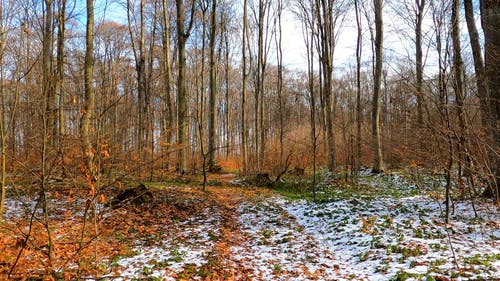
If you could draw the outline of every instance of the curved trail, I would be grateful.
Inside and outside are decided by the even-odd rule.
[[[214,250],[222,264],[218,277],[229,280],[331,280],[331,276],[336,275],[333,255],[328,250],[322,249],[321,245],[311,236],[304,233],[302,228],[298,225],[295,218],[291,216],[277,204],[273,202],[274,197],[268,191],[252,189],[220,188],[209,188],[209,195],[220,205],[221,215],[220,241],[214,246]]]

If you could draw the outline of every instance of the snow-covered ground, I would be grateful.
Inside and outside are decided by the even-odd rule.
[[[329,276],[333,276],[335,269],[330,266],[333,260],[331,253],[324,251],[322,245],[318,245],[317,241],[313,236],[303,232],[303,228],[297,224],[296,220],[270,199],[266,199],[259,202],[246,202],[239,206],[239,223],[243,239],[241,244],[232,248],[232,262],[246,269],[247,277],[251,280],[317,280],[324,280]]]
[[[207,208],[204,212],[195,217],[188,220],[165,226],[162,233],[155,233],[150,240],[137,241],[137,245],[133,248],[134,255],[113,261],[112,265],[115,269],[113,274],[107,275],[115,280],[134,280],[146,277],[155,280],[178,280],[177,278],[182,276],[183,271],[191,269],[194,272],[186,272],[185,275],[192,279],[202,280],[201,277],[194,274],[198,268],[207,262],[208,253],[212,251],[220,225],[220,216],[217,210],[212,208]]]
[[[444,224],[442,203],[426,195],[396,196],[377,196],[341,197],[320,204],[305,200],[288,200],[281,196],[267,194],[241,201],[234,214],[238,228],[237,243],[231,246],[226,264],[236,269],[232,280],[442,280],[500,280],[500,216],[497,208],[494,204],[483,201],[475,203],[477,218],[470,202],[455,202],[450,224]],[[160,246],[149,247],[142,245],[136,246],[137,255],[119,260],[118,264],[122,281],[144,276],[155,277],[159,280],[174,280],[188,269],[198,273],[202,265],[208,262],[208,255],[213,249],[214,244],[212,236],[220,231],[220,223],[216,209],[209,209],[192,222],[182,222],[164,229],[168,231],[175,229],[178,236],[165,235]],[[373,187],[380,187],[385,182],[376,179],[368,184]],[[396,177],[391,180],[397,187],[402,184],[402,180]],[[195,273],[189,279],[203,279]],[[411,191],[403,190],[403,194],[415,194]]]
[[[187,193],[188,189],[178,189],[176,194],[186,194],[187,201],[178,201],[170,190],[165,200],[181,209],[196,206],[200,207],[186,216],[155,223],[154,231],[144,232],[136,238],[133,233],[121,231],[123,240],[131,250],[128,254],[111,256],[104,261],[106,274],[98,279],[124,280],[204,280],[216,273],[214,280],[395,280],[500,280],[500,213],[494,203],[482,200],[455,202],[450,224],[445,224],[443,200],[433,188],[442,184],[438,181],[429,185],[429,179],[424,180],[428,187],[427,191],[410,179],[398,176],[382,177],[366,175],[359,179],[357,187],[342,189],[342,184],[336,185],[336,179],[327,177],[321,186],[319,203],[308,200],[296,200],[264,190],[228,187],[226,191],[211,197],[204,193]],[[8,198],[6,206],[6,217],[17,218],[28,212],[23,210],[34,206],[19,204]],[[117,218],[125,217],[135,210],[123,209]],[[64,216],[62,210],[54,213],[54,218]],[[217,267],[223,267],[221,271],[210,271]],[[156,221],[152,218],[141,223]],[[152,225],[140,225],[147,229]]]
[[[500,217],[494,204],[475,204],[481,219],[475,218],[470,202],[456,203],[455,212],[449,225],[443,223],[442,206],[434,200],[421,196],[415,196],[399,199],[387,198],[368,200],[342,200],[321,204],[299,201],[278,200],[277,202],[303,226],[306,234],[312,235],[316,240],[333,254],[334,258],[333,266],[337,266],[341,275],[331,275],[332,280],[386,280],[405,273],[416,280],[428,276],[440,276],[453,277],[457,280],[475,280],[479,279],[490,280],[500,278]]]

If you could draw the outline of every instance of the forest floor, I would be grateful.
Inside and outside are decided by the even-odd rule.
[[[380,176],[366,174],[352,183],[333,177],[322,177],[315,201],[307,190],[308,181],[291,177],[274,189],[253,187],[231,175],[218,175],[211,179],[205,192],[197,184],[175,181],[147,184],[154,197],[136,206],[130,204],[112,209],[101,203],[96,211],[98,223],[91,219],[86,221],[84,235],[81,239],[86,202],[69,191],[51,192],[47,201],[52,210],[48,219],[53,248],[48,247],[47,229],[40,211],[36,212],[30,229],[29,211],[35,207],[36,198],[8,199],[6,207],[6,220],[0,228],[0,279],[6,277],[15,262],[11,277],[17,279],[46,275],[50,267],[60,279],[121,280],[500,280],[500,210],[493,202],[482,200],[456,201],[450,224],[445,224],[443,220],[444,207],[438,180],[427,177],[417,179],[397,174]]]

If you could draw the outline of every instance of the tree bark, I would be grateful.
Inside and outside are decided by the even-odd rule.
[[[422,27],[423,17],[426,1],[424,0],[416,0],[417,9],[415,31],[415,36],[416,58],[416,88],[417,96],[417,126],[419,127],[423,126],[423,104],[424,100],[423,87],[423,62],[422,39]]]
[[[335,169],[336,164],[335,141],[333,130],[333,116],[332,107],[333,85],[332,81],[333,75],[333,55],[335,46],[334,29],[334,23],[335,21],[333,11],[334,2],[323,0],[315,0],[317,20],[319,32],[320,46],[321,51],[320,52],[321,71],[323,80],[322,82],[323,86],[322,88],[324,99],[325,126],[328,160],[328,168],[332,173]]]
[[[284,157],[284,129],[283,96],[283,60],[282,37],[282,16],[283,4],[282,0],[278,0],[277,3],[278,3],[277,20],[278,28],[275,36],[277,50],[277,65],[278,69],[277,86],[279,114],[279,122],[280,126],[279,131],[279,139],[280,147],[279,149],[280,155],[279,159],[280,171],[282,170]]]
[[[470,169],[471,161],[468,152],[467,129],[466,118],[464,108],[465,86],[464,64],[461,53],[460,30],[460,0],[453,0],[452,11],[451,27],[453,50],[454,87],[458,119],[460,131],[458,134],[459,138],[458,142],[459,146],[458,152],[460,156],[460,167],[465,167],[466,175],[470,175]],[[459,190],[463,187],[459,186]]]
[[[178,93],[177,98],[177,119],[178,123],[177,130],[177,143],[179,151],[178,153],[177,168],[179,174],[183,174],[186,170],[186,165],[187,133],[188,126],[187,121],[187,104],[185,80],[186,70],[186,43],[189,36],[185,29],[185,17],[184,0],[176,0],[177,12],[177,17],[176,21],[177,29],[178,65],[177,88]]]
[[[360,15],[360,8],[358,4],[359,0],[355,0],[355,8],[357,28],[357,33],[356,56],[356,118],[356,152],[355,165],[354,169],[358,174],[361,164],[361,142],[362,138],[361,134],[362,120],[361,89],[361,67],[362,45],[362,25]]]
[[[216,19],[217,13],[217,0],[212,0],[211,26],[210,27],[210,83],[209,106],[209,111],[208,134],[208,157],[209,155],[208,164],[209,170],[212,170],[215,166],[216,162],[215,155],[216,147],[215,140],[216,98],[217,85],[216,68],[216,63],[215,48],[217,25]]]
[[[374,173],[381,173],[385,171],[382,150],[382,135],[380,123],[380,116],[381,106],[380,102],[381,98],[381,81],[382,73],[383,51],[383,31],[382,8],[382,0],[374,0],[375,22],[375,27],[376,31],[375,38],[375,63],[374,84],[372,110],[372,133],[375,156],[373,170]]]
[[[162,0],[163,20],[163,36],[162,40],[163,48],[163,60],[164,76],[163,76],[165,92],[164,91],[165,102],[164,107],[164,111],[166,111],[166,125],[163,129],[165,136],[165,140],[168,145],[172,142],[172,132],[174,124],[174,118],[172,102],[171,93],[171,89],[172,73],[170,57],[170,25],[169,21],[167,0]],[[169,167],[169,161],[168,152],[167,150],[168,155],[164,157],[166,157],[166,167],[167,171]]]
[[[57,48],[57,81],[58,103],[58,135],[57,139],[58,143],[58,149],[61,155],[64,155],[63,151],[62,139],[65,132],[64,99],[65,86],[64,81],[65,74],[64,71],[64,58],[65,54],[64,50],[65,38],[66,11],[66,0],[58,0],[58,9],[59,13],[58,18],[58,25]]]
[[[242,44],[242,83],[241,106],[241,152],[243,168],[243,172],[246,173],[248,168],[247,165],[247,152],[246,145],[247,141],[245,113],[246,99],[247,68],[246,43],[248,31],[248,25],[247,4],[247,0],[243,0],[243,5],[244,12],[243,19]]]
[[[263,146],[264,142],[263,138],[264,134],[263,122],[264,118],[263,107],[264,71],[263,71],[265,67],[264,62],[264,23],[265,11],[264,0],[259,0],[258,13],[258,33],[257,68],[257,81],[255,93],[256,100],[255,109],[256,118],[255,121],[255,151],[257,159],[257,169],[260,173],[263,164],[264,148]]]
[[[474,15],[474,9],[473,5],[472,0],[464,0],[465,16],[473,57],[475,73],[476,84],[479,100],[480,98],[480,106],[482,115],[482,125],[486,130],[489,126],[490,112],[488,102],[488,91],[487,82],[485,74],[484,62],[481,48],[479,36],[476,25]]]
[[[492,144],[493,151],[489,154],[491,158],[492,182],[491,187],[485,195],[493,196],[500,200],[500,159],[499,155],[500,147],[500,2],[496,0],[481,0],[481,18],[484,32],[485,42],[485,74],[488,81],[489,105],[491,113],[491,122],[489,129],[492,140]]]
[[[94,160],[94,150],[92,146],[91,138],[90,134],[91,130],[91,121],[94,115],[95,99],[95,91],[93,82],[94,64],[93,48],[94,44],[94,11],[93,0],[87,0],[87,12],[86,35],[86,43],[84,67],[85,104],[84,107],[81,124],[82,148],[86,166],[87,177],[88,175],[92,181],[93,178],[94,166],[93,164]]]
[[[54,0],[44,0],[45,7],[44,14],[42,46],[42,68],[43,84],[42,86],[45,99],[47,124],[47,130],[49,134],[50,144],[53,145],[56,134],[57,136],[56,117],[56,105],[52,67],[52,61],[53,57],[52,53],[53,47],[53,10]]]

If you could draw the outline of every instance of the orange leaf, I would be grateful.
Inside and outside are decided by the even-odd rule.
[[[106,150],[102,150],[101,153],[102,154],[104,158],[109,158],[110,156],[108,151]]]

